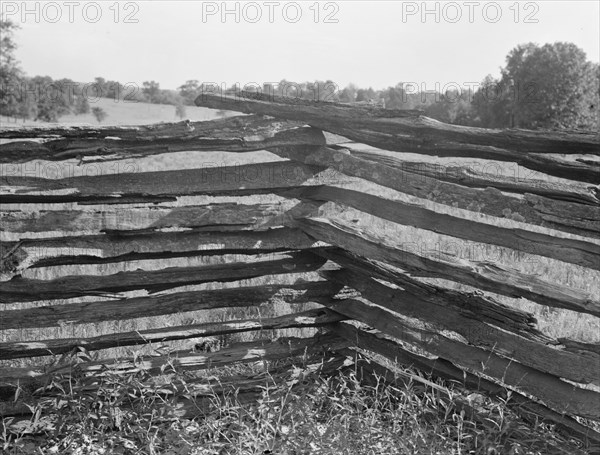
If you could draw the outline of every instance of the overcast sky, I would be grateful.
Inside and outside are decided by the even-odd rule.
[[[80,82],[91,81],[97,76],[122,82],[142,83],[154,79],[164,88],[176,88],[188,79],[228,84],[278,81],[283,78],[293,81],[333,80],[341,88],[350,82],[379,89],[402,82],[417,82],[432,90],[436,84],[479,82],[488,74],[498,75],[507,53],[518,44],[532,42],[541,44],[558,41],[573,42],[585,51],[589,59],[597,62],[600,54],[600,1],[472,2],[340,1],[336,2],[227,2],[230,13],[222,17],[222,2],[171,1],[121,2],[25,2],[27,11],[23,11],[23,2],[0,1],[5,15],[22,26],[15,36],[19,47],[17,55],[27,75],[48,75],[54,78],[67,77]]]

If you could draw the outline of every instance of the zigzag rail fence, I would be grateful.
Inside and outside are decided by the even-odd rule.
[[[467,260],[447,252],[415,248],[389,239],[367,226],[325,216],[324,204],[348,208],[397,225],[398,230],[412,228],[553,260],[572,270],[600,270],[600,192],[598,186],[599,135],[589,133],[482,129],[449,125],[421,116],[419,112],[296,100],[245,93],[243,97],[201,95],[196,105],[250,114],[204,122],[185,122],[134,127],[49,127],[0,130],[2,225],[0,360],[67,354],[81,347],[92,351],[209,336],[287,328],[321,328],[314,337],[263,338],[234,344],[216,352],[185,352],[133,360],[99,359],[78,365],[79,374],[97,375],[107,371],[160,370],[167,362],[191,370],[246,362],[328,353],[331,367],[353,353],[374,353],[441,378],[452,379],[495,396],[511,392],[510,404],[526,417],[544,419],[594,446],[600,444],[600,435],[576,418],[600,419],[600,345],[550,337],[541,332],[532,313],[505,303],[498,296],[528,300],[542,307],[565,309],[600,318],[599,293],[570,288],[490,260]],[[188,324],[130,331],[117,330],[92,337],[15,339],[15,333],[36,333],[40,329],[235,307],[260,308],[284,301],[293,308],[311,301],[310,309],[276,316]],[[276,161],[213,167],[191,168],[134,173],[136,160],[178,152],[217,152],[243,153],[265,150],[279,157]],[[28,411],[11,401],[17,388],[43,395],[43,385],[57,375],[71,373],[71,364],[57,364],[52,369],[29,365],[17,367],[5,362],[0,374],[1,411],[4,417]],[[73,163],[74,158],[80,163],[127,162],[131,167],[119,173],[51,178],[22,171],[33,161]],[[469,158],[511,163],[535,172],[535,178],[515,178],[458,164],[434,165],[427,157]],[[314,177],[327,169],[404,194],[407,198],[388,198],[352,185],[325,184]],[[167,260],[181,265],[98,274],[86,272],[101,265]],[[231,384],[252,396],[260,383],[239,379]],[[185,258],[222,257],[217,263],[186,265]],[[269,275],[284,279],[280,282],[247,285],[247,280]],[[278,201],[249,203],[247,196],[273,195]],[[188,288],[214,282],[230,283],[221,289]],[[216,197],[238,198],[232,202],[200,202]],[[46,269],[55,273],[44,280],[34,274]],[[432,209],[431,201],[451,207],[450,211]],[[509,226],[498,219],[519,221]]]

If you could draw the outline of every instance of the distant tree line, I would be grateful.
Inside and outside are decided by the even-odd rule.
[[[401,83],[385,89],[361,88],[352,83],[342,89],[331,80],[311,82],[292,82],[284,79],[274,84],[247,84],[244,88],[234,85],[227,88],[203,85],[197,80],[189,80],[179,88],[179,94],[186,105],[193,105],[196,97],[202,93],[213,93],[240,94],[241,90],[260,91],[265,94],[305,99],[349,103],[370,103],[382,105],[389,109],[421,109],[425,115],[447,123],[490,128],[561,129],[580,129],[596,131],[600,128],[600,64],[588,61],[584,52],[572,43],[558,42],[541,46],[531,43],[518,46],[509,52],[499,78],[488,75],[481,83],[462,86],[451,82],[446,90],[433,90],[411,83]]]
[[[29,119],[54,122],[65,114],[85,114],[92,112],[100,123],[107,115],[98,107],[90,110],[90,103],[99,98],[107,98],[122,102],[143,102],[174,105],[176,117],[186,117],[186,106],[192,106],[197,96],[203,93],[237,93],[244,88],[269,94],[315,100],[349,103],[370,103],[382,105],[389,109],[420,109],[427,116],[447,123],[494,128],[516,127],[520,128],[583,129],[597,131],[600,127],[600,65],[587,60],[585,53],[574,44],[559,42],[541,46],[531,43],[518,46],[509,52],[499,78],[489,75],[476,87],[447,84],[443,90],[435,90],[412,83],[402,83],[383,89],[361,88],[353,84],[340,88],[332,80],[296,83],[284,79],[274,84],[221,87],[201,83],[197,80],[188,80],[176,90],[161,89],[158,82],[146,81],[140,86],[96,77],[93,82],[83,83],[65,79],[54,80],[48,76],[27,77],[20,68],[14,54],[16,47],[13,37],[16,24],[0,18],[0,114],[17,119]]]
[[[424,85],[418,87],[413,83],[401,83],[385,89],[360,88],[353,84],[340,88],[331,81],[295,83],[283,80],[275,87],[263,87],[263,92],[286,96],[349,103],[365,103],[382,104],[388,109],[419,109],[427,116],[448,123],[489,128],[562,129],[580,129],[596,131],[600,129],[600,65],[587,60],[584,52],[574,44],[558,42],[541,46],[530,43],[516,47],[509,53],[499,79],[489,75],[480,83],[466,86],[450,83],[445,91],[431,90]]]
[[[90,108],[90,104],[102,97],[121,102],[146,102],[160,104],[170,104],[176,106],[176,115],[182,118],[186,115],[183,99],[176,90],[162,90],[156,81],[147,81],[140,87],[135,84],[108,80],[97,76],[93,82],[84,83],[65,78],[61,79],[53,79],[49,76],[39,76],[29,77],[22,70],[15,56],[16,44],[14,40],[14,33],[17,28],[15,23],[0,17],[0,115],[15,119],[55,122],[61,117],[68,114],[78,115],[92,113],[100,123],[108,116],[101,107]]]

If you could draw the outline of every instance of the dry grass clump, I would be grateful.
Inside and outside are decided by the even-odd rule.
[[[125,375],[107,374],[101,378],[73,377],[55,381],[43,393],[50,396],[32,404],[33,416],[22,428],[31,428],[31,424],[49,427],[43,435],[11,434],[6,428],[16,422],[4,418],[0,432],[1,453],[8,455],[33,454],[59,454],[72,455],[95,454],[183,455],[270,454],[290,455],[311,454],[351,455],[410,454],[567,454],[586,453],[572,441],[566,441],[551,428],[541,424],[526,425],[502,402],[477,395],[475,401],[468,392],[455,385],[441,382],[385,380],[376,375],[363,376],[353,365],[334,375],[319,374],[319,368],[310,369],[305,359],[295,359],[282,381],[253,366],[236,367],[206,372],[201,376],[175,371],[167,366],[161,380],[142,372]],[[221,394],[223,382],[241,372],[265,379],[249,401],[242,391],[234,390]],[[195,403],[195,418],[181,417],[182,405]],[[200,400],[193,400],[200,388],[208,385],[213,391]],[[479,410],[474,414],[458,404],[468,398]],[[462,400],[448,400],[448,394]],[[418,379],[413,370],[409,374]]]

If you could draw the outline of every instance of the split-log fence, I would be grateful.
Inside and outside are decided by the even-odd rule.
[[[329,352],[321,368],[335,369],[353,352],[373,353],[439,377],[455,380],[489,394],[505,396],[510,389],[510,405],[529,418],[542,418],[593,446],[600,446],[600,435],[579,418],[600,420],[600,344],[547,336],[537,327],[535,315],[497,296],[527,300],[543,308],[560,308],[583,314],[598,328],[600,298],[598,286],[586,291],[492,261],[465,260],[449,252],[410,248],[371,229],[325,215],[324,203],[345,207],[402,226],[553,260],[575,273],[600,271],[600,143],[597,133],[482,129],[449,125],[421,116],[419,112],[279,98],[247,93],[241,96],[202,95],[197,105],[249,114],[210,121],[127,127],[49,127],[0,130],[1,212],[0,351],[0,410],[4,416],[27,411],[12,402],[17,388],[43,394],[43,385],[54,377],[73,373],[70,365],[16,367],[13,359],[67,354],[82,347],[90,351],[244,332],[292,328],[322,328],[314,337],[286,337],[233,344],[215,352],[183,352],[140,359],[100,359],[78,365],[79,374],[137,371],[159,372],[167,362],[185,370]],[[269,306],[275,303],[314,304],[310,309],[271,317],[197,323],[143,330],[116,331],[91,337],[15,339],[18,330],[51,328],[221,308]],[[250,152],[265,150],[277,155],[276,161],[198,168],[191,159],[189,168],[154,172],[139,171],[135,165],[120,173],[54,179],[22,171],[34,160],[88,163],[134,160],[177,152]],[[131,270],[110,274],[87,273],[93,265],[181,259],[224,256],[222,262]],[[471,158],[521,166],[526,176],[510,177],[456,164],[433,164],[431,157]],[[355,186],[328,184],[314,177],[327,169],[404,194],[405,198],[388,198]],[[259,391],[257,379],[238,379],[230,383],[251,398]],[[285,278],[274,284],[244,284],[245,280],[267,276]],[[41,269],[69,272],[45,280],[30,274]],[[183,287],[219,282],[231,284],[219,289],[187,289]],[[276,195],[277,203],[245,200],[241,196]],[[195,390],[199,397],[216,387],[199,382]],[[237,202],[212,202],[211,197],[240,198]],[[422,160],[404,160],[405,154],[420,154]],[[437,210],[431,203],[448,205],[449,210]]]

